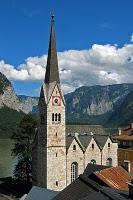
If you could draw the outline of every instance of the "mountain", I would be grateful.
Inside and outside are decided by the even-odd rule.
[[[118,123],[121,127],[123,124],[126,125],[129,123],[132,123],[133,121],[133,91],[131,92],[127,95],[119,108],[114,111],[108,120],[108,125],[112,126],[113,125],[118,125]]]
[[[1,73],[0,74],[0,108],[4,107],[5,106],[6,106],[17,111],[20,111],[21,109],[21,105],[19,100],[16,94],[15,93],[10,81]]]
[[[133,84],[117,84],[113,85],[103,86],[98,85],[94,86],[84,86],[77,89],[73,92],[65,95],[66,105],[66,119],[67,123],[75,123],[102,124],[105,126],[113,126],[126,125],[133,121]],[[29,112],[36,113],[37,111],[38,97],[32,97],[21,95],[17,96],[15,93],[10,81],[0,72],[0,112],[2,125],[0,122],[0,132],[5,128],[7,132],[13,127],[17,124],[24,114]],[[8,114],[12,115],[12,119],[8,120]],[[3,115],[3,120],[2,118]]]
[[[124,113],[125,114],[131,112],[133,116],[133,114],[132,110],[130,111],[130,106],[128,109],[128,105],[133,101],[132,94],[131,96],[133,89],[133,84],[114,84],[116,85],[100,86],[84,86],[77,89],[73,92],[69,94],[65,95],[66,105],[66,117],[67,121],[72,122],[82,123],[101,124],[106,125],[111,124],[115,124],[119,125],[120,119],[124,116],[119,116],[119,119],[114,120],[113,115],[121,110],[123,110],[123,104],[127,104],[127,110],[126,107],[122,114]],[[129,118],[128,120],[122,123],[122,119],[120,124],[126,123],[127,122],[128,124]]]
[[[32,113],[36,112],[36,108],[38,103],[38,99],[40,98],[36,97],[33,97],[21,95],[18,95],[19,100],[21,105],[21,109],[24,113],[28,114],[26,113],[32,112]]]

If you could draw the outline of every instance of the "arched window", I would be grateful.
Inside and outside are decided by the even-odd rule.
[[[55,121],[57,121],[57,112],[55,115]]]
[[[96,164],[96,160],[92,159],[90,163],[92,164]]]
[[[111,168],[112,164],[112,158],[108,158],[106,161],[106,166],[110,166]]]
[[[78,163],[77,162],[73,162],[71,165],[71,182],[73,182],[78,176]]]
[[[59,112],[58,117],[58,121],[61,122],[61,114]]]

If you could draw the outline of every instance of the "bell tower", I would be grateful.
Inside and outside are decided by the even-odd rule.
[[[32,166],[33,172],[33,184],[38,186],[47,188],[52,190],[59,191],[66,187],[66,146],[65,123],[65,102],[63,94],[61,89],[59,76],[58,63],[57,55],[55,38],[54,23],[54,17],[52,14],[51,19],[51,27],[49,44],[48,53],[47,63],[46,67],[45,80],[41,88],[39,102],[39,122],[38,129],[33,147],[33,162]]]

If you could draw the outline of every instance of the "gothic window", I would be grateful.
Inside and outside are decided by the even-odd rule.
[[[78,163],[77,162],[73,162],[71,165],[71,182],[73,182],[78,176]]]
[[[76,150],[76,145],[73,145],[73,150]]]
[[[60,123],[61,119],[61,114],[59,112],[58,116],[58,120]]]
[[[92,164],[96,164],[96,160],[92,159],[90,163]]]
[[[54,113],[52,113],[52,122],[54,122]]]
[[[92,144],[92,149],[94,149],[94,144]]]
[[[112,158],[108,158],[106,161],[106,166],[110,166],[111,168],[112,164]]]

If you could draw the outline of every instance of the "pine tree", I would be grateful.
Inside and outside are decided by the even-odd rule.
[[[20,182],[24,182],[29,183],[31,180],[31,162],[32,156],[31,158],[32,148],[32,144],[35,133],[36,122],[32,115],[30,114],[26,115],[25,115],[18,125],[17,130],[12,136],[12,138],[14,141],[14,147],[12,150],[12,155],[15,157],[17,157],[18,162],[16,166],[15,165],[14,175],[16,179]]]

